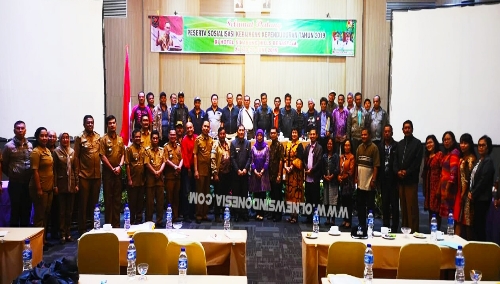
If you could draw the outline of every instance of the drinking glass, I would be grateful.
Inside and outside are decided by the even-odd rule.
[[[173,223],[173,228],[177,230],[181,228],[183,224],[181,223],[183,222],[177,222]]]
[[[403,233],[405,238],[408,238],[411,231],[411,228],[407,227],[402,227],[401,230]]]
[[[477,283],[481,280],[482,276],[482,272],[481,271],[472,269],[471,271],[470,269],[470,274],[471,280],[474,282],[472,283]]]
[[[137,270],[140,275],[139,280],[145,280],[148,278],[145,276],[149,267],[150,266],[146,263],[141,263],[137,265]]]

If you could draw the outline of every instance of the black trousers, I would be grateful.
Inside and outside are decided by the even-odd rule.
[[[341,206],[346,207],[348,215],[347,214],[347,218],[343,218],[343,221],[348,223],[351,224],[352,224],[352,220],[353,204],[353,199],[352,194],[348,194],[350,195],[342,195],[341,198]]]
[[[29,193],[29,182],[23,183],[12,181],[10,181],[8,185],[8,191],[11,204],[10,221],[10,227],[30,227],[30,219],[32,207],[32,200]]]
[[[183,167],[181,171],[181,183],[180,204],[180,211],[186,221],[187,218],[193,219],[196,211],[196,206],[194,202],[191,205],[189,202],[189,194],[192,192],[196,192],[195,181],[194,174],[189,175],[187,168]],[[195,172],[192,169],[191,173]]]
[[[486,241],[486,224],[487,214],[489,210],[490,205],[491,201],[475,201],[473,204],[474,208],[473,227],[473,231],[475,236],[474,239],[476,241]]]
[[[305,195],[306,203],[311,204],[315,209],[318,205],[320,200],[320,184],[319,182],[315,182],[309,183],[311,182],[305,182]],[[307,217],[309,221],[312,221],[312,219],[314,212],[314,208],[313,210]]]
[[[246,198],[248,197],[248,183],[249,185],[248,175],[246,174],[242,176],[238,176],[237,174],[233,172],[233,181],[232,196],[234,196]],[[238,214],[241,217],[245,217],[249,214],[248,213],[247,209],[241,209],[237,208],[239,209],[234,209],[234,213],[235,218]]]
[[[366,227],[367,223],[366,221],[367,217],[367,211],[372,210],[374,209],[375,205],[375,190],[368,190],[370,191],[358,189],[357,192],[357,208],[359,225],[365,227]]]
[[[220,196],[222,195],[226,196],[229,195],[230,190],[231,186],[231,172],[227,173],[219,173],[218,177],[219,181],[218,182],[214,182],[214,192],[216,196],[218,195]],[[221,203],[219,205],[217,202],[217,197],[213,199],[214,209],[214,216],[215,218],[219,218],[221,214],[222,214],[225,208],[224,199],[221,199]]]
[[[270,182],[271,186],[270,196],[274,203],[276,207],[279,201],[280,203],[283,199],[283,186],[281,182],[280,183],[276,183],[276,181],[272,181]],[[273,218],[280,220],[282,217],[282,212],[281,212],[277,210],[273,213]]]
[[[59,230],[60,226],[59,222],[60,214],[59,198],[53,198],[51,207],[50,218],[50,229],[51,237],[55,239],[58,235]]]
[[[390,177],[383,177],[380,181],[382,201],[383,226],[390,227],[392,232],[398,232],[399,222],[399,195],[398,191],[397,182],[394,178]],[[392,226],[391,223],[391,214],[392,216]]]

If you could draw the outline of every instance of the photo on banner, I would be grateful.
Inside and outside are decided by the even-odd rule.
[[[355,56],[356,50],[356,20],[352,19],[341,20],[335,19],[290,19],[256,18],[224,17],[165,16],[153,15],[149,17],[151,22],[151,52],[202,53],[229,54],[297,55],[302,56],[335,56],[348,57]],[[245,2],[239,2],[234,5],[245,5]],[[263,1],[261,5],[271,5]]]

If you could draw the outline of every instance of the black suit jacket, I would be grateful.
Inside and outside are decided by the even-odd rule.
[[[495,172],[493,160],[488,155],[480,163],[474,175],[474,180],[473,184],[471,188],[472,198],[473,201],[491,201],[492,197],[492,187],[494,182],[494,178]]]
[[[313,163],[312,172],[314,180],[314,182],[319,182],[322,177],[322,172],[321,168],[322,162],[322,153],[323,151],[321,146],[317,141],[316,144],[313,150]],[[304,151],[302,160],[305,168],[307,170],[309,151],[310,153],[311,144],[309,144],[305,149]]]

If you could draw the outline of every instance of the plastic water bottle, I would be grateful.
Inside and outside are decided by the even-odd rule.
[[[368,225],[367,232],[368,238],[372,238],[373,237],[374,221],[374,216],[371,209],[370,211],[369,209],[368,219],[367,217]]]
[[[462,246],[458,246],[458,248],[456,254],[455,262],[456,266],[455,281],[455,283],[464,283],[465,281],[465,272],[464,274],[465,259],[462,250]]]
[[[230,231],[230,210],[228,205],[226,205],[224,212],[224,230],[226,231]]]
[[[131,216],[130,214],[130,210],[127,203],[126,205],[125,203],[124,214],[124,226],[125,230],[131,229],[130,228],[130,220]]]
[[[127,276],[129,280],[133,280],[135,278],[136,274],[136,249],[133,238],[132,240],[131,238],[127,251],[127,263],[128,261],[127,270]]]
[[[165,214],[166,224],[166,229],[172,229],[172,209],[170,204],[169,203]]]
[[[371,284],[373,279],[373,267],[374,259],[373,252],[371,246],[371,244],[367,244],[367,247],[365,251],[364,260],[365,267],[364,276],[365,284]]]
[[[454,233],[454,218],[453,211],[451,210],[449,210],[447,225],[447,232],[448,236],[453,237]]]
[[[319,221],[320,219],[318,214],[318,210],[317,207],[314,211],[313,220],[313,233],[319,233]]]
[[[27,239],[25,241],[24,249],[22,253],[23,265],[23,271],[30,270],[32,269],[32,250],[30,245],[30,241],[31,240]]]
[[[94,230],[99,230],[101,226],[100,225],[100,211],[99,204],[96,204],[94,211]]]
[[[430,240],[433,242],[437,241],[437,221],[436,216],[437,215],[433,214],[431,220],[431,231]]]
[[[181,247],[181,251],[179,255],[178,265],[179,275],[182,276],[186,276],[187,274],[188,261],[186,252],[185,251],[185,247]]]

